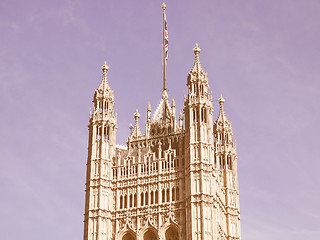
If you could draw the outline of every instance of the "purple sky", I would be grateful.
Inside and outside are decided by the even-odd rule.
[[[140,125],[143,129],[148,100],[154,111],[161,98],[162,76],[162,45],[162,1],[100,1],[32,1],[0,0],[0,105],[1,109],[0,140],[1,165],[0,170],[0,238],[8,240],[22,239],[31,240],[82,239],[83,231],[84,195],[88,132],[88,116],[94,91],[99,85],[102,75],[101,66],[105,60],[110,67],[108,74],[109,82],[114,91],[118,120],[117,144],[125,144],[129,131],[129,124],[134,122],[133,115],[137,108],[141,114]],[[166,1],[169,36],[169,56],[167,72],[167,85],[169,89],[169,97],[175,97],[178,110],[182,109],[187,74],[194,62],[193,48],[197,42],[201,49],[200,59],[203,67],[208,73],[209,82],[214,100],[222,93],[226,100],[225,109],[234,131],[237,142],[242,236],[243,240],[283,240],[320,239],[320,183],[319,176],[320,160],[319,153],[320,113],[319,109],[320,93],[320,0],[230,0],[186,1]],[[214,118],[218,117],[218,103],[214,101]]]

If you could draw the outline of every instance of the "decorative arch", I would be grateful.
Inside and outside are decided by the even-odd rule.
[[[138,239],[136,237],[136,233],[132,230],[127,228],[123,230],[118,234],[118,238],[116,239],[123,240],[134,240]]]
[[[137,235],[133,229],[132,230],[131,224],[127,221],[124,228],[119,232],[116,235],[116,239],[123,240],[137,240]]]
[[[124,236],[123,236],[121,240],[136,240],[135,236],[131,233],[130,232],[126,232]]]
[[[146,224],[140,231],[138,235],[138,239],[149,240],[158,240],[159,238],[157,229],[151,224],[150,220],[148,220]]]
[[[180,240],[179,233],[177,229],[174,226],[170,226],[165,232],[165,240]]]
[[[182,240],[181,235],[181,227],[170,217],[167,221],[161,228],[161,238],[164,240]]]
[[[146,231],[143,237],[143,240],[158,240],[158,238],[157,233],[156,233],[150,229]]]

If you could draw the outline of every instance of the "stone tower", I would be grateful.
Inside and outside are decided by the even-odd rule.
[[[188,90],[188,94],[184,101],[185,123],[185,144],[186,154],[185,161],[186,207],[186,218],[187,222],[186,231],[186,239],[212,239],[213,230],[214,228],[213,223],[214,215],[213,211],[214,201],[214,189],[212,189],[212,181],[211,176],[214,168],[213,143],[213,122],[212,117],[213,111],[212,102],[212,98],[209,93],[208,88],[209,87],[207,75],[201,66],[199,58],[200,49],[197,44],[194,49],[195,57],[194,65],[189,73],[187,81]]]
[[[114,95],[108,83],[107,76],[108,67],[106,63],[102,66],[103,76],[100,86],[96,89],[93,100],[94,105],[93,112],[90,112],[89,127],[88,155],[87,166],[86,195],[85,203],[84,226],[84,239],[110,239],[109,235],[112,235],[112,226],[111,221],[114,210],[112,194],[113,188],[112,184],[113,176],[113,167],[115,158],[117,121],[116,116],[114,113]]]
[[[163,4],[163,86],[161,99],[153,115],[150,103],[147,104],[145,134],[141,130],[139,121],[140,115],[137,109],[133,115],[135,124],[130,127],[131,131],[125,146],[116,145],[117,118],[114,112],[114,95],[109,85],[107,77],[108,65],[102,65],[103,76],[100,86],[96,89],[93,100],[94,108],[90,114],[85,207],[84,224],[84,240],[240,240],[240,220],[236,146],[234,142],[232,129],[224,110],[224,100],[221,96],[218,100],[221,109],[216,120],[213,124],[213,109],[207,74],[201,66],[199,57],[200,49],[197,43],[194,49],[195,60],[187,78],[188,95],[184,97],[184,109],[180,113],[177,121],[175,100],[170,103],[166,85],[166,67],[168,56],[168,35],[165,11],[167,5]]]
[[[102,82],[95,92],[93,101],[94,107],[89,120],[89,134],[84,231],[84,240],[213,240],[227,239],[231,240],[240,239],[240,220],[236,146],[234,142],[232,129],[224,110],[224,100],[222,96],[218,99],[220,110],[216,120],[213,124],[213,114],[212,97],[209,92],[209,85],[207,75],[201,66],[199,57],[200,49],[197,44],[194,50],[195,62],[187,77],[188,94],[184,99],[184,109],[179,115],[177,121],[175,102],[173,98],[170,104],[166,88],[163,89],[160,102],[153,114],[150,103],[146,107],[145,133],[142,133],[139,122],[140,114],[137,109],[133,116],[135,123],[128,138],[126,146],[116,145],[117,118],[114,112],[114,96],[107,79],[108,67],[105,63],[102,67],[103,73]]]

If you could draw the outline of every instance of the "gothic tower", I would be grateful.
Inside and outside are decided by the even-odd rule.
[[[115,154],[116,140],[117,120],[114,111],[114,95],[108,83],[107,76],[108,67],[106,63],[102,66],[103,76],[100,86],[96,89],[93,100],[94,106],[93,113],[90,112],[89,127],[88,157],[87,164],[86,198],[85,202],[84,237],[85,240],[102,239],[109,239],[110,234],[112,234],[111,223],[111,217],[113,209],[112,194],[112,187],[111,183],[112,179],[112,168]]]
[[[147,240],[151,239],[168,240],[211,240],[226,239],[231,240],[240,239],[240,220],[236,146],[234,142],[231,124],[227,119],[224,109],[224,100],[221,96],[218,100],[221,109],[216,120],[213,124],[213,114],[212,97],[209,92],[208,78],[201,65],[199,58],[200,49],[197,44],[194,49],[195,62],[187,77],[188,94],[184,100],[184,114],[180,111],[178,124],[176,120],[176,108],[174,99],[169,103],[167,89],[163,90],[160,102],[153,115],[149,102],[147,106],[147,119],[145,125],[145,135],[141,131],[139,122],[140,114],[137,110],[134,114],[135,123],[128,138],[126,146],[116,145],[117,120],[114,111],[114,96],[107,79],[108,65],[102,65],[103,75],[101,83],[94,95],[94,108],[89,119],[89,134],[84,231],[84,240]]]
[[[186,239],[211,239],[213,231],[213,202],[214,192],[212,188],[212,181],[211,176],[213,168],[213,126],[212,115],[213,111],[212,102],[212,98],[209,93],[208,88],[209,86],[207,76],[200,64],[199,55],[201,49],[197,46],[194,48],[195,58],[194,66],[189,73],[187,81],[188,90],[188,94],[184,101],[185,121],[185,138],[186,158],[185,174],[186,196],[186,218],[187,222],[186,231]]]
[[[236,146],[233,137],[232,127],[225,114],[224,105],[225,100],[221,96],[218,100],[220,109],[217,119],[213,124],[213,108],[207,75],[201,66],[199,57],[200,49],[197,43],[193,50],[195,55],[194,64],[187,77],[188,94],[184,98],[184,107],[177,118],[175,100],[170,101],[166,85],[166,70],[168,45],[165,11],[166,7],[163,3],[164,28],[163,51],[163,87],[160,101],[153,114],[151,104],[147,104],[146,112],[145,133],[140,126],[140,114],[137,109],[133,114],[134,126],[130,126],[130,132],[125,146],[116,145],[117,116],[114,112],[114,95],[109,85],[107,77],[108,67],[105,63],[102,67],[103,75],[101,83],[95,91],[93,101],[94,108],[89,119],[89,133],[84,226],[84,240],[240,240],[240,217]]]
[[[223,205],[216,204],[215,210],[218,217],[217,225],[220,225],[216,228],[231,239],[236,239],[240,238],[240,222],[239,199],[237,167],[237,159],[236,146],[233,137],[232,127],[226,116],[224,109],[224,104],[225,100],[222,96],[218,99],[220,106],[220,111],[217,119],[214,124],[214,138],[215,136],[214,149],[215,174],[217,177],[216,185],[217,193],[217,200],[221,201],[225,204]]]

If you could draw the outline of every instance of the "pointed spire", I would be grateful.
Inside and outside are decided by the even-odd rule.
[[[197,43],[196,42],[196,46],[193,49],[195,56],[195,62],[193,68],[193,70],[196,70],[197,72],[202,69],[203,70],[200,63],[199,54],[201,51],[201,50]]]
[[[151,112],[151,105],[149,101],[148,104],[147,111],[150,112]]]
[[[140,130],[139,123],[140,114],[139,113],[137,109],[134,115],[135,120],[135,124],[133,128],[133,130],[130,137],[131,139],[133,138],[137,138],[141,136],[142,136],[142,134]]]
[[[179,118],[179,127],[182,128],[183,126],[183,121],[184,119],[182,111],[180,109]]]
[[[221,95],[218,100],[220,106],[220,110],[219,115],[216,121],[215,121],[213,129],[214,133],[215,154],[218,160],[216,163],[216,167],[221,170],[231,170],[235,171],[236,162],[237,155],[236,150],[236,146],[234,141],[232,128],[231,124],[227,118],[224,109],[224,104],[225,100]],[[227,181],[224,183],[227,184]]]
[[[150,102],[148,102],[147,113],[147,121],[151,121],[151,107]]]
[[[232,129],[231,124],[227,118],[227,117],[224,110],[224,105],[225,99],[224,99],[221,94],[220,97],[218,100],[218,101],[220,105],[220,111],[217,119],[215,122],[214,127],[214,131],[226,131],[232,133]]]
[[[179,116],[179,120],[183,120],[184,119],[182,111],[180,109]]]
[[[176,106],[174,98],[172,98],[172,108],[175,108]]]
[[[225,100],[222,96],[222,94],[221,94],[218,100],[218,101],[220,105],[220,111],[223,111],[224,113],[224,108],[223,103],[224,105]]]
[[[93,98],[94,106],[94,113],[98,112],[103,113],[101,117],[104,117],[114,115],[113,109],[114,103],[114,94],[112,89],[110,88],[107,77],[107,73],[109,68],[105,61],[101,68],[103,73],[103,74],[101,82],[99,86],[95,91],[95,93]]]
[[[201,50],[197,43],[193,50],[195,55],[195,59],[194,64],[192,68],[189,73],[188,78],[188,83],[190,79],[191,80],[193,81],[205,83],[207,85],[208,83],[207,74],[202,67],[200,61],[199,54]]]
[[[107,72],[109,68],[110,67],[106,64],[106,60],[102,66],[103,75],[102,80],[98,89],[100,90],[107,91],[105,90],[110,89],[110,87],[108,83],[107,76]]]
[[[199,54],[201,51],[201,50],[197,43],[196,42],[196,46],[193,49],[195,56],[195,61],[193,67],[191,71],[193,73],[198,73],[202,72],[205,73],[200,63]]]
[[[219,115],[217,121],[218,122],[220,122],[225,123],[223,122],[228,121],[226,115],[224,111],[224,104],[225,100],[222,96],[222,94],[221,94],[218,100],[218,101],[220,105],[220,110]]]

